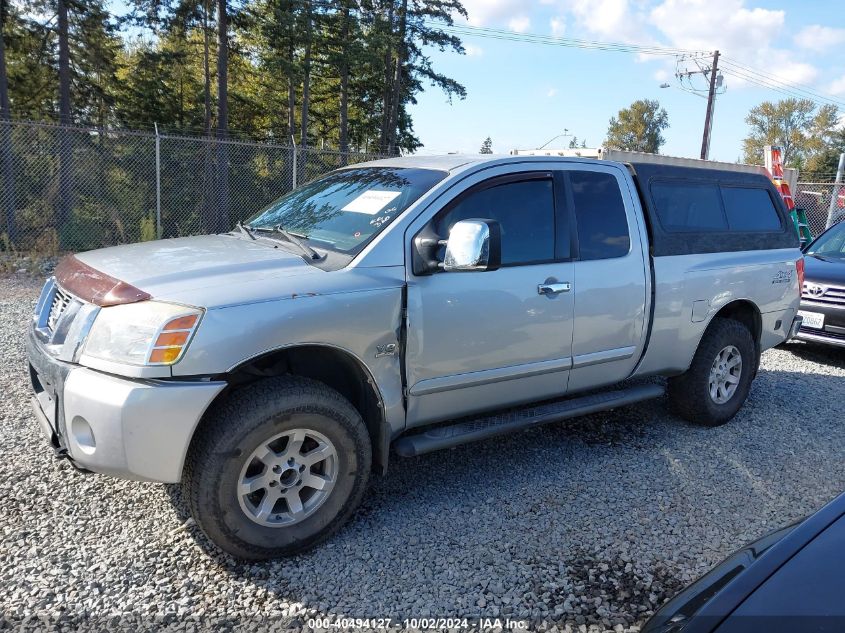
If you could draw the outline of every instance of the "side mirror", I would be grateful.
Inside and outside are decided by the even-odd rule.
[[[456,222],[451,229],[446,244],[446,251],[442,270],[455,272],[490,271],[498,269],[501,265],[501,231],[499,223],[493,220],[477,219],[469,219]]]

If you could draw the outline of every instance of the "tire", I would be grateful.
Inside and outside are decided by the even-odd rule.
[[[759,363],[759,353],[751,333],[746,326],[735,320],[717,317],[709,325],[698,347],[688,370],[684,374],[668,379],[669,400],[673,408],[680,416],[693,423],[710,427],[723,425],[733,418],[746,400]],[[736,365],[722,370],[734,361],[738,354],[740,361],[739,371],[735,370]],[[711,394],[712,384],[716,384],[716,396]],[[711,381],[711,371],[715,368],[715,381]]]
[[[267,379],[243,388],[221,403],[199,429],[188,452],[182,483],[182,493],[197,524],[208,539],[221,549],[239,559],[260,560],[291,555],[309,549],[331,536],[348,520],[360,502],[366,488],[371,465],[371,445],[367,430],[357,410],[337,392],[319,382],[298,377],[280,377]]]

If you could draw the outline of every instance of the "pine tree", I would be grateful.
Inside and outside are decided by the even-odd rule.
[[[492,146],[492,142],[491,137],[488,136],[483,142],[479,151],[480,154],[493,154]]]
[[[349,145],[348,124],[349,116],[349,95],[350,59],[353,53],[351,49],[355,41],[350,39],[351,25],[353,18],[351,2],[347,0],[341,0],[340,13],[336,51],[338,48],[340,52],[335,54],[340,80],[339,109],[339,146],[342,164],[346,164]]]
[[[413,133],[404,108],[422,88],[423,79],[443,91],[450,99],[454,96],[464,98],[466,94],[465,88],[458,82],[435,71],[430,58],[425,53],[423,46],[433,46],[442,51],[449,49],[461,54],[464,50],[459,38],[437,27],[438,22],[450,27],[454,22],[453,15],[467,16],[467,12],[459,0],[419,0],[409,5],[408,0],[387,0],[387,16],[384,24],[387,34],[385,41],[385,64],[386,70],[382,104],[382,129],[379,142],[382,152],[395,155],[400,149],[413,150],[420,145]]]
[[[9,102],[17,116],[102,126],[121,125],[151,129],[156,122],[164,129],[202,130],[210,137],[223,137],[232,129],[285,141],[295,137],[300,145],[328,144],[344,151],[380,148],[387,152],[413,151],[419,144],[408,108],[419,92],[430,85],[460,99],[466,93],[462,85],[436,71],[428,53],[432,50],[462,51],[460,40],[439,27],[466,13],[458,0],[225,0],[130,0],[131,14],[117,21],[108,14],[106,0],[18,0],[26,17],[6,20],[4,42]],[[221,7],[227,24],[220,29]],[[218,164],[216,149],[210,162]],[[125,28],[123,39],[117,28]]]
[[[12,156],[11,117],[8,84],[8,78],[5,55],[6,26],[8,13],[7,0],[0,0],[0,164],[3,174],[3,190],[2,205],[5,219],[6,239],[14,245],[17,241],[17,226],[15,214],[15,187],[13,154]]]
[[[303,34],[303,43],[304,49],[302,67],[302,99],[300,123],[300,144],[304,147],[308,147],[308,134],[310,99],[312,52],[312,48],[314,37],[314,17],[311,0],[304,0],[304,4],[302,14],[302,18],[304,23]]]
[[[8,0],[0,0],[0,119],[7,120],[11,118],[10,111],[8,84],[8,76],[6,64],[5,53],[6,26],[8,13],[7,4]]]
[[[217,54],[217,72],[218,86],[217,95],[218,103],[217,136],[224,139],[228,136],[228,74],[229,54],[228,25],[229,19],[227,5],[227,0],[217,0],[217,19],[218,39]]]
[[[57,0],[58,8],[58,28],[59,102],[59,121],[64,126],[72,124],[71,112],[70,81],[69,24],[67,4],[66,0]],[[56,220],[56,225],[61,229],[70,219],[72,212],[72,202],[71,178],[73,151],[71,137],[66,129],[62,128],[59,132],[58,178],[59,182],[59,203]]]
[[[4,50],[8,85],[8,100],[10,112],[17,118],[56,120],[56,78],[53,58],[55,35],[50,7],[44,6],[41,2],[13,4],[5,0],[5,23],[3,27]]]

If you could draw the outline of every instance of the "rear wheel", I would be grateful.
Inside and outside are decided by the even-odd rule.
[[[669,380],[669,395],[672,406],[681,416],[690,421],[707,426],[720,426],[734,417],[746,399],[758,364],[758,351],[748,327],[737,321],[717,317],[709,325],[687,372]]]
[[[193,517],[206,536],[220,548],[239,558],[262,559],[294,554],[313,546],[329,537],[349,518],[363,496],[371,465],[371,445],[363,421],[352,405],[335,391],[316,381],[293,377],[271,378],[245,388],[224,402],[199,431],[188,453],[182,487]]]

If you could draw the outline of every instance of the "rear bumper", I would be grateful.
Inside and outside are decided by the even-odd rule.
[[[792,323],[788,333],[787,340],[791,340],[797,336],[799,332],[803,322],[803,316],[795,316]]]
[[[46,352],[31,331],[27,342],[31,376],[34,393],[32,404],[40,428],[58,453],[71,459],[75,465],[83,469],[129,479],[175,483],[180,480],[185,457],[193,433],[206,409],[227,383],[207,381],[133,380],[106,374],[76,365],[59,361]]]

